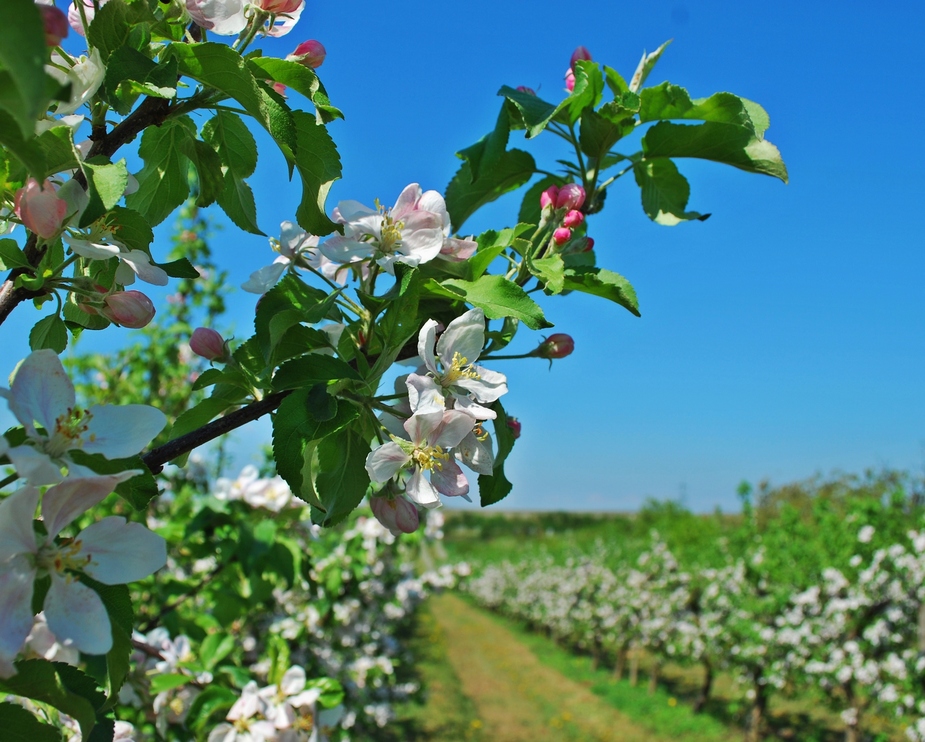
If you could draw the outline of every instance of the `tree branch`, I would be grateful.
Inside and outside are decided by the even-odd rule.
[[[143,456],[142,460],[153,474],[160,473],[166,463],[224,434],[277,409],[281,403],[293,390],[285,390],[269,395],[261,400],[248,405],[225,415],[198,429],[172,440]]]

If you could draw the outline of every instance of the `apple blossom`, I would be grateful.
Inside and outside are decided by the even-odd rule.
[[[8,677],[15,672],[13,661],[23,646],[33,626],[32,595],[35,581],[47,575],[52,581],[43,602],[48,627],[59,641],[69,643],[85,654],[106,654],[112,646],[111,625],[105,606],[97,593],[73,577],[73,572],[81,572],[106,585],[122,584],[144,578],[166,564],[166,546],[164,540],[141,524],[129,522],[118,516],[107,517],[85,528],[77,537],[56,542],[56,536],[77,517],[103,500],[117,484],[137,474],[137,469],[114,475],[70,479],[49,489],[42,498],[42,515],[47,534],[41,537],[33,530],[33,518],[39,498],[39,490],[32,486],[22,487],[0,503],[0,602],[5,607],[0,616],[0,676]]]
[[[274,25],[264,27],[264,32],[271,36],[282,36],[289,32],[298,21],[304,6],[304,0],[186,0],[186,8],[194,22],[201,27],[220,35],[238,35],[246,28],[254,10],[258,10],[270,14]]]
[[[99,453],[112,460],[136,455],[166,425],[166,416],[155,408],[145,405],[94,405],[86,409],[77,408],[74,388],[57,355],[51,349],[36,350],[22,361],[14,372],[10,389],[0,389],[0,396],[7,398],[11,412],[24,427],[27,438],[24,444],[10,448],[5,438],[0,437],[0,452],[8,456],[18,475],[34,485],[53,484],[62,481],[61,466],[67,465],[72,475],[89,476],[93,473],[70,462],[67,455],[70,450],[80,448],[89,453]],[[40,433],[35,423],[43,429]]]
[[[572,234],[570,229],[566,227],[560,227],[553,231],[553,241],[560,247],[570,240]]]
[[[142,250],[129,250],[113,236],[113,229],[102,224],[95,224],[88,233],[64,234],[63,240],[74,253],[91,260],[106,260],[116,257],[120,263],[116,270],[114,282],[125,287],[134,283],[136,276],[147,283],[160,286],[167,285],[169,278],[166,272],[158,266],[153,264],[150,256]]]
[[[103,306],[98,309],[99,313],[118,325],[133,329],[139,329],[148,325],[154,318],[156,310],[151,300],[144,293],[135,290],[112,293],[106,296],[103,302]]]
[[[414,267],[436,258],[444,247],[445,235],[450,226],[444,199],[435,191],[422,192],[419,184],[411,184],[404,189],[392,209],[380,207],[374,210],[354,201],[342,201],[334,211],[334,219],[345,226],[344,234],[334,236],[321,245],[322,254],[339,264],[372,259],[390,273],[394,273],[394,263],[400,262]]]
[[[313,39],[309,39],[299,44],[293,52],[285,57],[289,61],[294,61],[312,69],[316,69],[322,65],[326,57],[326,52],[325,48],[321,42]]]
[[[192,351],[198,355],[210,361],[221,361],[229,356],[224,339],[215,329],[200,327],[193,331],[189,344]]]
[[[108,0],[75,0],[70,0],[70,5],[67,16],[71,26],[79,35],[84,36],[86,35],[81,14],[81,10],[78,5],[83,4],[83,14],[88,25],[92,22],[95,16],[97,6],[104,6]]]
[[[103,83],[106,69],[98,49],[94,48],[89,51],[89,56],[81,56],[75,60],[64,57],[56,52],[52,54],[52,64],[46,65],[45,72],[63,85],[70,85],[71,95],[70,100],[58,102],[55,106],[55,115],[64,116],[75,113],[79,108],[89,101]]]
[[[555,208],[555,205],[558,198],[559,190],[558,186],[554,185],[551,185],[540,194],[540,204],[542,209]]]
[[[401,495],[394,498],[384,497],[370,497],[370,506],[376,519],[395,536],[416,531],[419,525],[419,515],[416,507]]]
[[[569,228],[573,228],[581,224],[584,220],[584,216],[581,211],[573,210],[568,211],[563,220],[563,226]]]
[[[584,202],[586,197],[585,189],[580,185],[573,183],[567,183],[559,188],[555,205],[557,209],[575,210],[580,209]]]
[[[416,413],[406,420],[403,426],[410,440],[404,440],[392,435],[392,440],[373,450],[367,457],[365,466],[372,481],[382,483],[399,476],[404,469],[411,471],[406,486],[406,493],[415,502],[427,508],[440,506],[439,494],[450,496],[465,496],[470,488],[465,476],[448,451],[454,447],[473,429],[476,420],[466,412],[454,410],[445,410],[433,412]],[[430,475],[430,482],[424,476],[428,471]]]
[[[45,34],[46,45],[52,47],[59,45],[62,39],[68,35],[69,31],[69,21],[67,15],[52,4],[46,4],[42,3],[37,5],[42,15]]]
[[[14,203],[14,211],[26,227],[44,240],[49,240],[55,237],[62,228],[68,211],[68,203],[57,195],[56,189],[51,180],[46,179],[42,186],[35,179],[30,177],[26,181],[25,185],[16,192]]]
[[[330,280],[344,283],[345,267],[333,262],[318,250],[318,237],[307,233],[291,221],[283,221],[279,240],[270,237],[271,248],[281,255],[271,264],[253,272],[241,288],[251,293],[264,294],[277,283],[287,270],[293,270],[297,267],[307,267],[321,273]]]

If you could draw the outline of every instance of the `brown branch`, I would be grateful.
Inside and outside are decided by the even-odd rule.
[[[206,425],[168,442],[151,451],[141,458],[153,474],[161,472],[166,463],[222,435],[277,409],[281,403],[293,390],[285,390],[269,395],[261,400],[229,413]]]

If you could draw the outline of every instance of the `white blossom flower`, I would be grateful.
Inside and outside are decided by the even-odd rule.
[[[247,281],[242,285],[242,289],[251,293],[264,294],[277,283],[286,271],[301,266],[307,266],[321,273],[330,280],[344,283],[346,267],[331,261],[318,250],[318,237],[309,234],[290,221],[283,221],[281,225],[281,232],[279,240],[270,238],[271,248],[281,254],[274,262],[252,273]]]
[[[62,482],[61,466],[67,465],[71,473],[86,477],[92,475],[90,471],[69,461],[68,452],[78,448],[90,453],[99,453],[112,460],[135,455],[161,431],[166,423],[166,416],[160,411],[147,405],[94,405],[86,409],[77,408],[75,390],[58,357],[51,349],[41,349],[33,352],[19,364],[13,375],[10,390],[0,389],[0,396],[6,397],[11,411],[24,427],[27,438],[25,444],[12,447],[0,435],[0,453],[8,456],[19,476],[27,479],[33,486]]]
[[[77,537],[56,543],[55,539],[66,526],[91,507],[102,501],[117,484],[139,472],[129,471],[105,477],[72,478],[49,489],[42,498],[42,515],[47,534],[41,537],[33,530],[33,518],[39,498],[39,490],[31,486],[22,487],[0,503],[0,604],[5,608],[0,614],[0,676],[8,677],[15,671],[12,663],[33,627],[32,595],[34,582],[47,574],[52,581],[43,603],[48,626],[60,643],[69,643],[85,654],[106,654],[112,646],[111,625],[107,612],[98,594],[75,578],[75,573],[83,573],[104,584],[111,585],[128,583],[148,576],[166,563],[166,546],[163,538],[141,525],[116,516],[108,517],[85,528]]]

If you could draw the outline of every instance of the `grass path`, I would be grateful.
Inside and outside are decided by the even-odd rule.
[[[572,680],[545,664],[512,632],[492,617],[449,592],[430,599],[432,615],[447,638],[447,657],[457,676],[462,690],[474,705],[484,729],[484,738],[499,742],[535,742],[539,740],[589,742],[666,742],[684,738],[658,736],[632,720],[596,695],[584,684]]]

